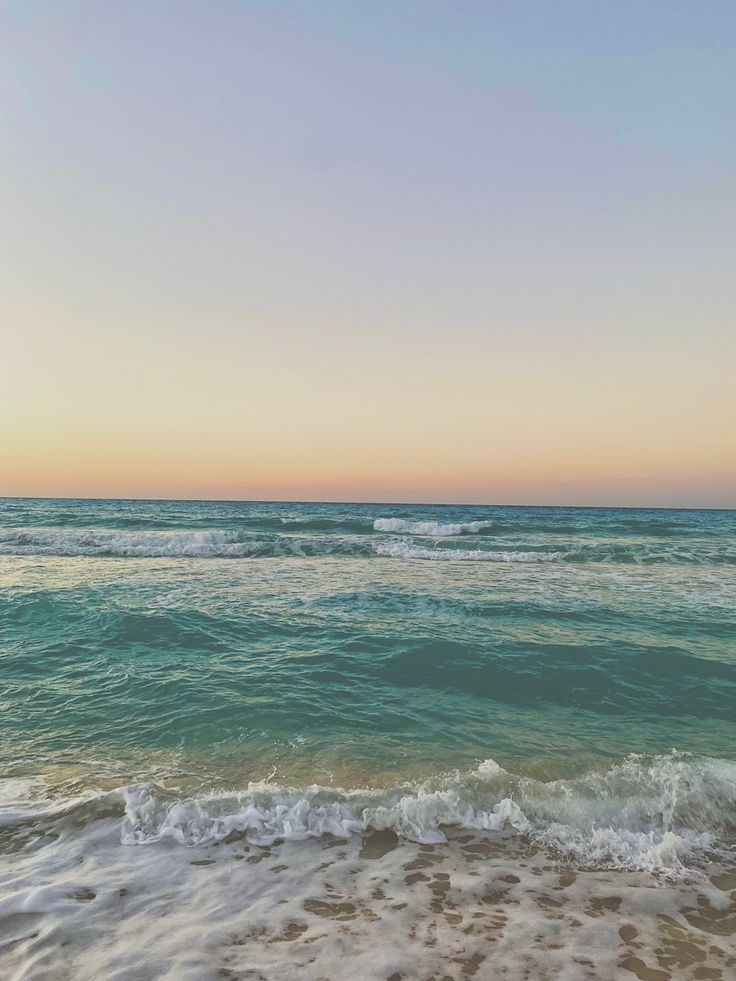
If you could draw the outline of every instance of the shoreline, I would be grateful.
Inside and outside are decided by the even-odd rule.
[[[39,853],[16,853],[12,887],[0,904],[0,934],[8,971],[29,981],[58,978],[217,979],[316,980],[339,977],[384,981],[483,978],[526,980],[639,978],[645,981],[724,980],[736,970],[731,934],[736,927],[736,863],[716,865],[672,880],[644,872],[580,869],[507,832],[471,832],[446,827],[447,843],[434,845],[402,841],[391,832],[369,832],[343,840],[332,837],[260,847],[237,834],[208,845],[182,847],[166,842],[131,848],[120,843],[118,820],[91,821],[82,834],[63,834],[44,843]],[[44,855],[44,868],[54,869],[54,883],[40,886],[38,860]]]

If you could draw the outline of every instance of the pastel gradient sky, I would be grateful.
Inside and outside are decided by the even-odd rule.
[[[728,2],[388,0],[39,2],[0,3],[0,495],[34,495],[736,506],[736,4]]]

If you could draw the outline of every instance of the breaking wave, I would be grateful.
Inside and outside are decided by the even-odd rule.
[[[677,872],[700,851],[717,847],[725,835],[733,833],[736,802],[736,763],[725,760],[674,753],[647,759],[633,756],[606,771],[589,773],[577,778],[545,782],[515,775],[488,759],[474,770],[401,785],[389,790],[345,790],[315,786],[302,789],[281,787],[265,781],[248,785],[246,792],[178,800],[152,784],[138,785],[121,790],[126,808],[121,837],[124,844],[141,845],[169,839],[184,845],[203,845],[238,833],[254,844],[266,845],[282,839],[299,840],[328,834],[343,838],[371,829],[389,829],[407,840],[436,844],[447,840],[443,828],[454,827],[494,832],[505,831],[528,837],[538,845],[570,856],[583,866]]]
[[[631,565],[654,565],[663,564],[686,565],[736,565],[736,550],[732,548],[695,548],[685,549],[667,545],[570,544],[564,549],[546,550],[542,547],[535,550],[527,548],[516,548],[502,542],[504,548],[488,549],[481,548],[471,549],[449,548],[438,545],[431,547],[416,545],[406,539],[375,543],[375,553],[380,556],[408,560],[527,563],[540,562],[591,563],[607,563]]]
[[[272,535],[221,530],[183,531],[140,531],[136,532],[95,529],[35,529],[0,529],[0,555],[80,557],[157,558],[225,558],[238,559],[286,556],[306,557],[347,554],[359,557],[373,554],[370,547],[356,539],[337,535],[321,536]]]
[[[562,553],[534,551],[496,551],[476,549],[458,549],[421,547],[403,541],[378,543],[375,547],[376,553],[381,556],[405,559],[452,561],[518,562],[554,561],[562,557]]]
[[[453,537],[471,534],[479,534],[492,528],[494,522],[488,521],[476,521],[464,523],[442,523],[435,521],[412,521],[396,518],[377,518],[373,523],[374,531],[389,533],[406,534],[429,537]]]
[[[545,781],[516,775],[489,758],[470,771],[461,771],[383,789],[344,789],[324,786],[284,787],[266,780],[248,784],[244,791],[182,798],[153,783],[133,785],[72,800],[34,803],[22,798],[12,806],[0,806],[0,826],[13,833],[33,837],[42,832],[57,834],[63,825],[71,832],[95,820],[122,820],[119,837],[124,845],[139,846],[168,841],[186,846],[206,845],[238,835],[254,845],[266,846],[282,840],[297,841],[329,835],[342,839],[371,830],[392,830],[399,838],[422,843],[444,843],[449,827],[524,837],[543,849],[566,857],[584,868],[644,870],[676,875],[688,870],[704,853],[732,850],[736,831],[736,761],[673,752],[653,757],[632,756],[606,770],[589,772],[574,778]]]
[[[0,529],[0,554],[80,556],[100,555],[130,557],[178,556],[183,557],[245,556],[256,552],[252,542],[242,540],[237,533],[217,530],[187,531],[121,531],[117,530],[32,528],[34,529]]]
[[[278,519],[281,531],[209,529],[193,530],[138,530],[56,527],[0,528],[0,555],[27,556],[149,558],[247,559],[277,557],[316,557],[339,556],[357,558],[378,557],[408,561],[421,560],[452,562],[541,563],[607,563],[637,565],[667,564],[688,565],[736,565],[736,547],[730,544],[691,543],[687,546],[671,542],[577,542],[573,540],[549,542],[493,540],[493,547],[451,547],[441,539],[459,534],[468,535],[479,523],[437,525],[433,522],[407,522],[397,519],[377,519],[374,524],[391,530],[385,536],[377,535],[369,524],[363,528],[364,534],[349,532],[320,532],[309,523],[294,519]],[[438,538],[433,544],[416,544],[411,535]],[[410,526],[415,531],[406,533],[404,526]]]

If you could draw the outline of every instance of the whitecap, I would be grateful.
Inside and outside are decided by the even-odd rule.
[[[558,560],[564,557],[564,553],[555,552],[513,551],[498,551],[478,549],[465,549],[431,548],[419,546],[403,541],[375,543],[375,551],[379,556],[397,558],[408,560],[461,561],[504,562],[541,562]]]
[[[467,534],[475,534],[492,527],[492,521],[476,521],[464,523],[442,523],[435,521],[412,521],[396,518],[376,518],[373,525],[376,532],[407,534],[429,537],[454,537]]]

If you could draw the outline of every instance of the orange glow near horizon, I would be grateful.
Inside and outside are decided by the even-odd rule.
[[[300,370],[292,360],[286,380],[284,357],[275,368],[265,358],[256,370],[251,358],[248,386],[240,384],[242,352],[204,353],[201,358],[178,362],[175,375],[166,376],[167,361],[147,351],[147,376],[136,379],[135,367],[121,355],[114,373],[101,376],[99,357],[83,358],[79,344],[49,360],[44,378],[30,348],[15,366],[3,396],[17,411],[1,413],[0,438],[5,464],[0,481],[1,494],[25,496],[159,497],[290,500],[355,500],[502,503],[636,504],[644,506],[729,506],[736,473],[724,463],[724,449],[733,439],[727,399],[728,379],[711,375],[685,398],[680,393],[679,371],[661,372],[656,385],[649,383],[655,366],[643,358],[627,371],[627,395],[618,392],[622,366],[594,384],[595,366],[576,360],[572,351],[490,359],[487,352],[466,364],[432,364],[428,358],[412,369],[375,351],[372,363],[346,385],[337,364],[306,357]],[[24,380],[34,371],[42,399],[24,407]],[[517,376],[536,371],[535,385],[517,397]],[[166,379],[163,393],[157,379]]]

